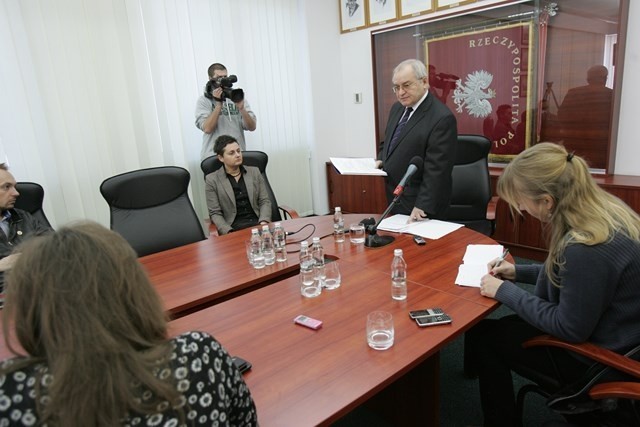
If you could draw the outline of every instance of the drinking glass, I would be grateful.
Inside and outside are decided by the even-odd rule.
[[[359,223],[355,223],[350,225],[350,242],[353,244],[363,244],[365,241],[365,226]]]
[[[330,290],[337,289],[341,284],[341,276],[337,260],[325,264],[325,273],[324,288]]]
[[[376,350],[385,350],[390,348],[394,342],[394,327],[392,314],[384,311],[375,311],[368,314],[366,328],[368,346]]]
[[[300,282],[300,286],[301,294],[305,297],[311,298],[316,297],[320,295],[322,290],[322,285],[320,280],[316,280],[315,274],[312,268],[308,270],[301,270],[299,276]]]

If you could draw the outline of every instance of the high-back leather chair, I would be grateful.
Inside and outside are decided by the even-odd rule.
[[[268,162],[268,155],[261,151],[243,151],[243,165],[257,167],[260,171],[265,183],[266,188],[271,202],[272,210],[271,220],[274,222],[292,218],[298,218],[299,216],[295,210],[285,205],[278,205],[274,193],[270,184],[266,173],[266,169]],[[204,159],[201,163],[201,168],[205,177],[209,174],[216,171],[222,166],[222,162],[218,159],[217,154]]]
[[[111,217],[111,229],[121,234],[137,252],[141,256],[173,248],[205,239],[203,229],[187,193],[190,177],[189,173],[184,167],[166,166],[138,170],[117,175],[107,179],[100,185],[100,192],[109,205]]]
[[[46,216],[43,209],[44,191],[42,186],[36,183],[30,182],[18,182],[16,185],[16,189],[20,194],[18,198],[16,199],[15,208],[23,210],[29,213],[43,224],[52,227]]]
[[[488,214],[488,205],[492,198],[492,193],[488,165],[488,159],[491,143],[486,137],[479,135],[459,135],[455,161],[452,173],[452,190],[451,203],[445,218],[449,221],[463,224],[469,228],[489,236],[493,233],[494,226],[493,219],[495,212]]]

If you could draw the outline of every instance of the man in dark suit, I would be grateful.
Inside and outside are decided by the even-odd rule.
[[[428,218],[441,218],[449,206],[451,194],[452,182],[451,174],[454,162],[457,142],[457,122],[451,111],[429,91],[428,75],[425,65],[419,60],[411,59],[402,62],[395,68],[392,80],[394,92],[398,100],[391,108],[385,134],[385,139],[378,156],[378,166],[383,168],[387,173],[386,182],[386,193],[389,203],[393,198],[393,191],[401,180],[414,156],[419,156],[425,161],[422,176],[414,176],[391,213],[410,214],[410,221],[416,221]]]

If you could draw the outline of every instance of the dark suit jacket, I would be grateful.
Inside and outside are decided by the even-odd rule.
[[[223,166],[221,168],[207,175],[205,179],[205,187],[206,199],[210,217],[220,234],[227,234],[230,230],[237,213],[235,195]],[[265,221],[270,222],[272,213],[271,204],[264,180],[258,168],[249,166],[244,166],[246,173],[244,173],[244,180],[251,206],[258,217],[258,222]]]
[[[397,101],[391,108],[385,134],[385,139],[378,157],[383,163],[383,169],[387,172],[386,183],[386,193],[389,204],[393,198],[393,191],[404,175],[413,157],[418,156],[424,159],[424,168],[421,176],[414,175],[392,212],[396,213],[409,214],[414,207],[418,207],[427,213],[430,218],[442,217],[450,203],[452,184],[451,176],[457,143],[457,122],[451,111],[431,93],[430,93],[412,115],[402,131],[400,138],[390,153],[387,148],[395,128],[404,111],[404,107]]]

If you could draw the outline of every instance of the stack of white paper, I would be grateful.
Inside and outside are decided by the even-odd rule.
[[[387,176],[386,172],[376,167],[375,160],[372,158],[342,158],[330,157],[330,161],[336,168],[341,175],[374,175]]]
[[[501,256],[503,252],[503,245],[468,245],[463,260],[463,264],[460,265],[457,277],[455,283],[461,286],[480,287],[480,281],[482,277],[488,273],[488,269],[487,264],[491,261]]]
[[[424,238],[433,239],[438,239],[462,227],[463,225],[444,221],[428,219],[416,222],[408,223],[409,215],[398,214],[384,219],[377,228],[380,230],[418,235]]]

